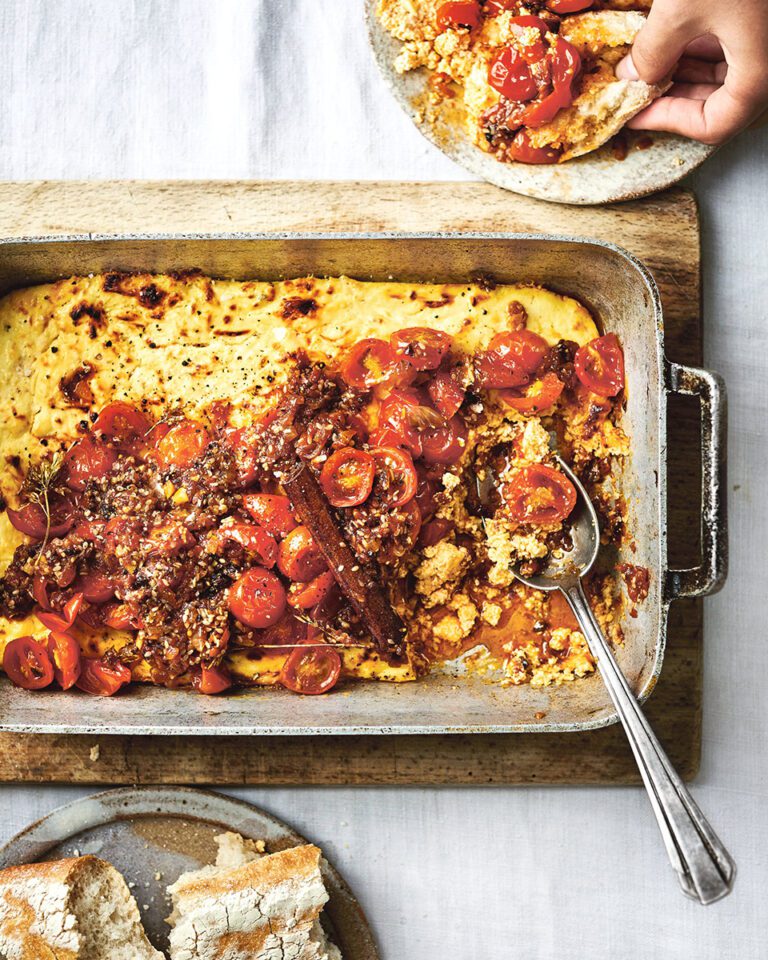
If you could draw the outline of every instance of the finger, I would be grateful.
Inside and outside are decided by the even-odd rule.
[[[722,61],[724,58],[722,47],[718,39],[711,35],[705,35],[694,40],[689,44],[685,51],[685,55],[689,57],[713,61]]]
[[[657,83],[669,74],[682,55],[689,43],[696,38],[697,33],[693,24],[680,18],[667,18],[661,14],[655,15],[657,9],[653,6],[646,22],[635,38],[630,55],[637,77],[648,83]]]
[[[675,83],[668,92],[667,96],[703,101],[708,99],[712,95],[720,88],[720,84],[697,84]]]
[[[723,61],[717,63],[705,60],[686,57],[681,58],[674,75],[675,81],[687,83],[723,84],[727,71],[727,64]]]
[[[628,122],[628,126],[636,129],[666,131],[679,134],[709,144],[723,143],[761,114],[762,106],[759,101],[734,96],[725,83],[705,100],[690,99],[686,97],[668,96],[661,97]]]

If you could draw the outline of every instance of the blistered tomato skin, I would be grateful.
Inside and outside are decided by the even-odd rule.
[[[297,526],[280,544],[278,556],[278,567],[281,573],[293,581],[305,583],[315,578],[325,571],[327,566],[324,556],[309,530],[305,525]]]
[[[278,538],[284,538],[299,524],[295,517],[288,497],[276,494],[260,493],[251,493],[243,496],[243,506],[250,516],[271,535]]]
[[[338,652],[328,645],[306,646],[297,647],[289,656],[280,674],[280,683],[293,692],[306,695],[317,695],[329,692],[336,684],[340,676],[342,663]]]
[[[54,667],[46,647],[30,636],[24,636],[9,641],[5,648],[3,655],[3,668],[8,677],[15,685],[28,690],[40,690],[50,685],[54,679]]]
[[[614,397],[623,389],[625,380],[623,351],[616,334],[610,333],[593,340],[578,349],[574,359],[576,374],[583,385],[589,390],[602,397]]]
[[[324,463],[320,477],[320,484],[331,505],[337,507],[354,507],[366,501],[372,490],[375,473],[375,461],[369,453],[350,447],[344,447],[334,452]]]
[[[245,571],[230,588],[228,601],[230,611],[235,618],[245,625],[258,629],[264,629],[276,623],[284,614],[286,607],[286,593],[282,583],[274,573],[262,567],[254,567]]]
[[[560,522],[569,516],[576,504],[577,498],[576,489],[568,478],[561,472],[542,464],[536,464],[518,469],[504,488],[504,498],[511,517],[521,523],[543,524]]]

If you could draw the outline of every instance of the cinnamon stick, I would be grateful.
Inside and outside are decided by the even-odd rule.
[[[381,652],[391,657],[403,657],[405,626],[392,607],[377,581],[375,572],[355,556],[343,535],[330,506],[309,469],[302,464],[300,469],[289,468],[280,471],[280,481],[304,523],[308,527],[325,558],[341,590],[354,609]]]

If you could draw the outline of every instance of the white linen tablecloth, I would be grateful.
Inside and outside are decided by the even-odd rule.
[[[765,288],[768,247],[767,138],[765,131],[745,135],[712,159],[694,180],[703,215],[707,363],[727,376],[730,393],[731,572],[727,588],[707,604],[703,766],[694,792],[734,855],[740,869],[735,891],[726,901],[705,909],[684,899],[669,868],[643,792],[635,788],[243,789],[232,793],[269,809],[321,844],[353,886],[373,922],[385,960],[560,960],[660,958],[667,960],[757,960],[768,955],[766,892],[768,873],[766,643],[768,581],[766,560],[768,325]],[[0,178],[307,178],[468,179],[467,175],[420,137],[386,91],[368,50],[359,0],[1,0],[0,19]],[[0,842],[55,806],[91,791],[80,787],[0,787]]]

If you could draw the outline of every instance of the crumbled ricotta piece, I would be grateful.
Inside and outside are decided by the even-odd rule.
[[[542,462],[547,458],[550,452],[550,434],[542,425],[539,419],[530,419],[525,425],[522,435],[520,449],[521,455],[525,460],[533,462]]]
[[[481,614],[483,620],[491,626],[497,626],[500,620],[502,612],[502,607],[498,604],[491,602],[485,602],[482,607]]]
[[[445,594],[446,585],[457,582],[467,570],[470,562],[470,556],[467,549],[444,540],[432,546],[426,547],[423,552],[424,558],[415,571],[416,584],[415,588],[417,593],[427,598],[430,606],[446,600],[436,598]]]
[[[546,556],[547,552],[546,544],[532,533],[513,533],[508,524],[501,520],[487,520],[486,525],[487,548],[489,558],[493,564],[489,574],[489,581],[495,585],[508,585],[514,580],[509,568],[512,564],[521,558],[532,559]]]

